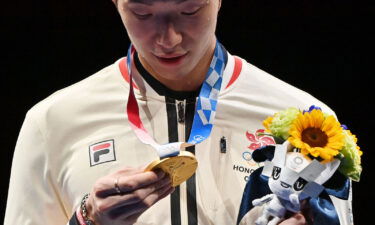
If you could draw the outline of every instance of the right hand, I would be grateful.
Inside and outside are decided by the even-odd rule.
[[[125,225],[135,223],[139,216],[154,204],[174,191],[169,176],[160,170],[156,172],[152,171],[144,172],[144,168],[134,168],[128,167],[98,179],[94,185],[87,201],[86,202],[86,206],[88,213],[88,217],[93,221],[95,225]],[[118,182],[118,186],[121,191],[121,194],[117,193],[115,186],[116,178]]]

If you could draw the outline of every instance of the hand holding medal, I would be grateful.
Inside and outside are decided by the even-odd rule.
[[[180,151],[180,154],[176,156],[159,159],[155,160],[146,167],[145,171],[154,171],[160,169],[169,175],[173,188],[179,185],[185,181],[193,175],[197,169],[198,163],[194,155],[187,151]]]
[[[161,145],[156,143],[144,127],[139,114],[139,108],[134,94],[131,69],[131,60],[134,49],[131,45],[129,48],[127,58],[127,67],[130,83],[130,87],[127,108],[128,119],[130,124],[138,138],[144,143],[152,146],[158,154],[159,158],[152,162],[146,167],[145,171],[152,171],[160,169],[169,175],[172,182],[172,186],[176,187],[193,175],[197,169],[198,163],[194,155],[187,151],[181,150],[193,145],[198,144],[208,138],[211,132],[216,111],[217,99],[220,91],[225,63],[224,64],[225,57],[224,52],[220,44],[217,41],[212,61],[204,82],[202,85],[198,99],[192,127],[188,142],[178,142]]]

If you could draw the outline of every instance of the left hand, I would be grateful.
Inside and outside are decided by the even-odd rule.
[[[311,212],[309,209],[309,205],[307,200],[303,200],[302,202],[301,200],[301,212],[297,213],[295,213],[287,212],[286,219],[282,221],[279,225],[307,225],[312,224],[312,218]]]
[[[306,220],[304,215],[300,213],[297,213],[293,215],[287,219],[283,220],[279,225],[306,225],[308,224]]]

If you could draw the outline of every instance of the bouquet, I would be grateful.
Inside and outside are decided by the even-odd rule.
[[[264,162],[264,166],[252,174],[246,186],[239,213],[237,224],[241,222],[246,213],[255,206],[263,206],[262,215],[254,222],[258,225],[277,224],[284,218],[286,212],[290,211],[296,213],[301,211],[301,201],[308,202],[314,216],[312,224],[340,224],[338,215],[331,200],[328,196],[332,195],[341,199],[348,199],[350,186],[349,180],[359,181],[362,170],[361,163],[362,152],[357,144],[357,139],[344,124],[340,124],[334,116],[323,112],[322,109],[313,105],[307,110],[302,111],[292,107],[279,112],[263,121],[263,125],[266,129],[264,133],[257,135],[266,135],[274,138],[277,145],[262,147],[253,152],[253,159],[258,162]],[[265,187],[260,189],[259,185],[264,183]]]

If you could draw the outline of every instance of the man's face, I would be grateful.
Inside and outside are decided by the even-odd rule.
[[[167,79],[178,80],[186,76],[199,66],[199,62],[211,53],[215,46],[215,33],[218,11],[220,7],[220,0],[118,0],[117,4],[120,15],[128,33],[129,38],[137,50],[142,62],[150,72]]]

